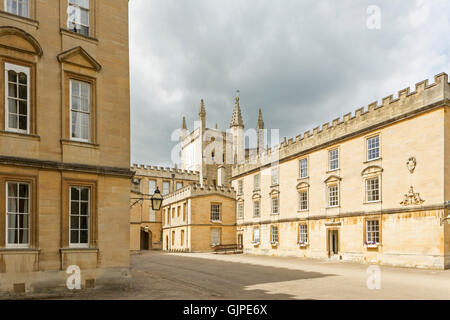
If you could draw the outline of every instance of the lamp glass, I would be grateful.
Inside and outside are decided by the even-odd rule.
[[[156,188],[155,192],[151,198],[152,208],[153,210],[158,211],[161,209],[161,205],[162,203],[163,197],[160,192],[158,188]]]

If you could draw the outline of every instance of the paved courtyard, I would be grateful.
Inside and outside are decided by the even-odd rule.
[[[240,255],[192,254],[183,254],[152,252],[146,252],[131,256],[132,266],[133,288],[123,291],[87,293],[76,297],[83,299],[162,299],[166,300],[180,299],[184,300],[191,299],[348,299],[450,299],[450,271],[408,269],[381,266],[381,290],[370,290],[366,287],[369,275],[367,271],[368,265],[350,263],[309,260],[294,258]]]

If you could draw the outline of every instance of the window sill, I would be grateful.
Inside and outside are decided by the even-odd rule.
[[[362,204],[366,205],[377,204],[381,204],[382,202],[380,199],[379,201],[365,202]]]
[[[211,223],[222,223],[222,221],[218,220],[211,220]]]
[[[271,213],[270,216],[278,216],[281,214],[277,213]]]
[[[331,209],[329,210],[333,209],[336,209],[341,207],[339,206],[329,206],[325,208],[327,209],[325,210]]]
[[[340,170],[340,168],[336,168],[338,169],[334,169],[326,171],[326,174],[332,173],[336,172]]]
[[[382,160],[382,157],[380,157],[375,159],[369,160],[367,160],[362,163],[364,164],[370,163]]]
[[[81,147],[95,149],[99,149],[99,144],[97,144],[89,142],[85,142],[73,140],[62,139],[60,140],[62,145],[67,145]]]
[[[68,247],[70,248],[60,248],[60,252],[63,253],[98,253],[99,251],[99,249],[97,248],[75,248],[77,247],[72,248]]]
[[[307,176],[305,177],[299,177],[298,176],[297,181],[307,180],[311,177]]]
[[[379,244],[365,244],[366,248],[369,249],[377,249],[379,246]]]
[[[10,247],[12,248],[1,248],[0,250],[0,254],[38,254],[40,253],[40,249],[26,248],[16,248]]]
[[[309,244],[307,243],[298,243],[299,248],[303,249],[309,246]]]
[[[275,185],[271,185],[270,188],[278,188],[279,186],[279,184],[273,184]]]
[[[86,36],[69,30],[61,27],[60,32],[63,36],[64,35],[81,40],[87,41],[96,45],[98,45],[99,40],[96,38],[90,36]]]
[[[30,18],[24,17],[17,15],[4,11],[0,11],[0,17],[6,18],[12,20],[26,24],[35,27],[37,30],[39,27],[39,22],[35,20]]]
[[[297,210],[297,213],[304,213],[309,212],[309,209],[304,209],[306,210]]]
[[[40,141],[40,136],[32,134],[28,134],[15,132],[7,131],[0,130],[0,136],[4,136],[13,138],[26,139],[31,140]]]

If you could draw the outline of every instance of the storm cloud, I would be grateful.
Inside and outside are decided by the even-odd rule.
[[[221,129],[228,129],[231,120],[236,90],[240,90],[240,100],[246,128],[256,127],[258,108],[262,108],[266,127],[280,129],[280,136],[292,137],[391,94],[425,79],[432,79],[435,74],[450,71],[449,13],[450,1],[440,0],[418,1],[393,0],[385,1],[343,0],[339,1],[287,0],[278,1],[258,0],[132,0],[130,4],[131,134],[132,151],[131,160],[136,163],[171,166],[171,150],[178,143],[171,140],[172,132],[181,126],[182,116],[186,116],[188,129],[192,130],[198,115],[200,99],[205,99],[208,127],[212,127],[217,123]],[[366,23],[369,16],[367,9],[372,4],[381,9],[381,29],[369,29]]]

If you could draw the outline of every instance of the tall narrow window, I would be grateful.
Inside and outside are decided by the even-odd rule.
[[[30,69],[26,67],[5,63],[5,93],[6,119],[6,130],[21,133],[29,133],[30,102],[29,98],[30,86]]]
[[[170,191],[170,182],[168,182],[164,181],[163,184],[163,193],[161,194],[165,195],[169,193]]]
[[[221,244],[221,229],[217,228],[211,228],[210,235],[210,242],[211,246],[217,246]]]
[[[149,194],[152,195],[155,193],[156,189],[156,181],[154,180],[149,180]]]
[[[278,197],[276,197],[271,199],[272,201],[272,214],[274,215],[279,214],[279,201]]]
[[[86,36],[89,36],[90,23],[89,22],[89,0],[68,0],[68,21],[67,25],[68,29],[74,32],[79,33]]]
[[[259,227],[255,227],[254,229],[253,227],[253,243],[260,243],[260,231]]]
[[[244,217],[244,204],[243,202],[239,202],[238,205],[238,209],[237,218],[239,219],[243,219]]]
[[[177,182],[176,185],[176,190],[182,189],[183,187],[183,183],[181,182]]]
[[[7,190],[6,216],[7,234],[6,241],[7,247],[28,247],[29,245],[30,196],[29,184],[12,182],[7,182],[6,190]]]
[[[329,150],[329,169],[330,171],[339,169],[339,149]]]
[[[379,136],[377,136],[367,139],[367,160],[369,161],[377,159],[380,157],[380,141]]]
[[[12,14],[13,14],[24,17],[29,18],[29,0],[7,0],[5,1],[6,5],[6,11]]]
[[[278,243],[279,238],[278,231],[278,226],[271,226],[271,243],[274,244]]]
[[[180,237],[180,242],[181,246],[184,246],[185,235],[185,231],[183,230],[181,230]]]
[[[299,227],[299,244],[306,244],[308,242],[307,225],[305,224],[300,224]]]
[[[240,180],[238,182],[238,195],[242,195],[243,193],[243,182],[244,181]]]
[[[258,200],[254,201],[254,205],[253,216],[256,217],[260,217],[260,202],[261,201]]]
[[[381,199],[380,198],[380,197],[379,177],[371,178],[370,178],[366,180],[366,201],[369,202],[377,202]]]
[[[90,189],[85,187],[70,187],[70,246],[75,247],[89,247],[89,235],[90,201]]]
[[[304,211],[308,210],[308,195],[307,191],[300,191],[299,194],[299,209],[300,211]]]
[[[328,187],[328,193],[329,207],[335,207],[339,206],[339,189],[338,185],[333,185]]]
[[[375,245],[379,244],[379,220],[369,220],[367,221],[366,222],[366,244],[371,245]]]
[[[307,178],[308,176],[308,159],[306,158],[301,160],[300,160],[299,164],[300,170],[300,178]]]
[[[91,88],[89,83],[79,81],[75,80],[70,80],[70,97],[71,119],[71,139],[76,140],[87,142],[90,140],[90,121],[91,105],[90,92]]]
[[[278,176],[278,168],[274,168],[273,170],[272,168],[271,175],[271,180],[272,186],[274,186],[278,185],[279,181]]]
[[[211,221],[220,221],[221,219],[221,208],[220,204],[211,204],[211,210],[210,214],[211,218]]]
[[[254,174],[254,190],[260,190],[260,174],[256,174],[255,176]]]

